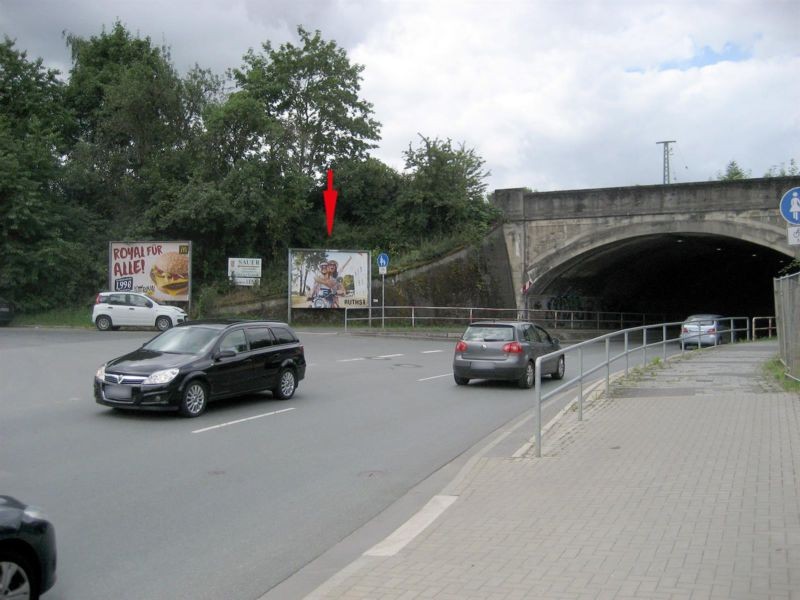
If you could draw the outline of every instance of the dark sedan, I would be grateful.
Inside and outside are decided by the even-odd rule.
[[[0,495],[0,599],[12,598],[19,600],[35,600],[54,585],[56,578],[56,545],[54,526],[45,519],[39,510],[26,505],[11,497]]]
[[[110,361],[98,369],[93,383],[96,403],[117,408],[147,410],[177,410],[182,416],[195,417],[204,412],[209,401],[268,390],[278,399],[290,399],[305,375],[306,365],[304,349],[296,335],[287,324],[273,321],[197,321],[175,327],[160,334],[135,351]]]
[[[560,350],[559,340],[551,337],[547,331],[534,323],[517,321],[503,322],[477,322],[470,324],[456,345],[453,364],[455,382],[459,385],[467,385],[471,379],[506,380],[516,381],[521,388],[530,388],[534,385],[535,375],[535,360],[540,356]],[[562,379],[565,371],[565,360],[563,354],[552,358],[542,365],[543,374],[549,374],[555,379]]]

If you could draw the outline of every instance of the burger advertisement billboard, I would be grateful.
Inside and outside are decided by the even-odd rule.
[[[159,301],[190,301],[191,265],[191,242],[173,242],[145,241],[143,242],[109,242],[109,290],[114,291],[129,291],[143,293]]]

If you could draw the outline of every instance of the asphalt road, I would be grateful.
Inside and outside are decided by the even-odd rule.
[[[532,408],[533,393],[510,384],[477,382],[464,387],[454,385],[451,368],[454,342],[353,336],[299,330],[309,364],[307,375],[291,401],[276,401],[267,393],[213,405],[198,419],[184,419],[168,414],[126,413],[99,406],[92,398],[92,378],[99,365],[142,344],[156,332],[5,328],[0,331],[0,491],[43,508],[56,527],[59,554],[58,581],[47,600],[256,599],[266,593],[380,515],[434,473],[462,458],[483,439]],[[384,524],[339,555],[342,562],[365,550],[416,510],[412,501]],[[560,408],[556,401],[546,409],[544,422]],[[602,354],[600,347],[584,359],[587,365]],[[574,367],[568,360],[567,378],[573,377]]]

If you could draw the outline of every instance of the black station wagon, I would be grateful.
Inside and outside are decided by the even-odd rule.
[[[133,352],[112,360],[99,368],[94,379],[94,395],[97,403],[117,408],[147,410],[177,410],[182,416],[195,417],[204,412],[209,401],[260,391],[270,390],[275,398],[290,399],[305,375],[306,365],[304,349],[293,330],[285,323],[269,321],[196,321],[178,326],[163,332]]]

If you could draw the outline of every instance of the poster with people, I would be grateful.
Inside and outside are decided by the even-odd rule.
[[[370,301],[370,253],[365,251],[313,249],[290,249],[289,254],[290,286],[290,301],[292,309],[299,308],[325,309],[348,308],[368,308]]]

